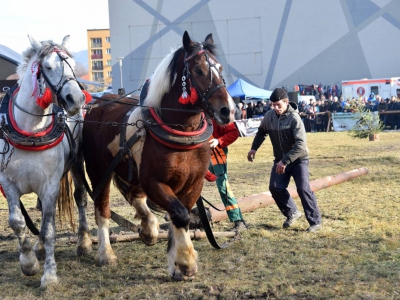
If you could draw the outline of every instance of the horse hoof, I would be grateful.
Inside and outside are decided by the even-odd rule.
[[[189,281],[194,280],[195,276],[194,274],[190,276],[183,275],[179,270],[175,270],[175,271],[172,276],[174,280],[179,281]]]
[[[148,246],[151,246],[156,244],[157,242],[158,237],[156,235],[155,237],[153,236],[146,235],[141,232],[140,231],[139,236],[144,244]]]
[[[22,269],[23,274],[27,275],[28,276],[32,276],[36,275],[39,271],[40,269],[40,265],[38,260],[34,254],[31,251],[29,255],[25,255],[21,254],[20,257],[21,271]]]
[[[44,274],[41,279],[41,288],[45,288],[50,286],[51,285],[58,284],[58,278],[56,274]]]
[[[84,234],[80,236],[78,240],[78,244],[76,252],[78,257],[88,255],[92,250],[92,242],[88,234],[86,233],[84,233]]]
[[[96,262],[97,260],[98,265],[103,266],[116,266],[117,264],[117,257],[114,255],[107,255],[109,256],[103,255],[99,255],[101,256],[96,257]]]
[[[76,250],[77,255],[78,257],[85,256],[89,255],[90,254],[92,250],[92,246],[88,247],[78,246]]]

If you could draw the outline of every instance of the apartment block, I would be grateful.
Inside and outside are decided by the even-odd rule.
[[[108,85],[112,85],[112,75],[111,54],[110,33],[110,29],[87,29],[88,51],[88,56],[89,80],[99,82]]]

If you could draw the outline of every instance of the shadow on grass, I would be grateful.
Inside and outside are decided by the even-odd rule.
[[[281,227],[277,227],[269,224],[263,224],[258,226],[259,228],[271,231],[277,231],[282,229]]]

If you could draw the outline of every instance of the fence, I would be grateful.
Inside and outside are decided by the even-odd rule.
[[[316,116],[327,115],[328,117],[326,127],[324,131],[328,132],[332,130],[336,132],[341,131],[349,131],[354,125],[358,121],[357,114],[359,113],[333,113],[329,112],[322,112],[314,114]],[[263,117],[248,119],[240,120],[236,120],[235,122],[238,129],[241,137],[252,136],[256,134],[261,122]],[[380,115],[400,114],[400,110],[392,110],[394,111],[374,112]],[[304,117],[308,115],[304,113],[299,113],[300,117]]]

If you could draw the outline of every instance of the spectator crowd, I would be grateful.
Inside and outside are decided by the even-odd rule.
[[[395,96],[385,99],[372,93],[368,97],[350,98],[345,100],[343,96],[337,97],[330,94],[327,98],[322,94],[317,101],[313,96],[308,103],[305,101],[298,102],[298,110],[301,118],[304,123],[307,132],[317,132],[326,131],[330,121],[329,113],[354,112],[359,110],[360,106],[367,110],[382,113],[392,111],[400,111],[400,99]],[[259,100],[260,101],[246,103],[240,101],[235,108],[235,119],[238,120],[263,117],[267,111],[271,110],[271,101]],[[384,129],[400,129],[400,114],[392,113],[394,114],[380,114],[380,119],[384,126]]]

